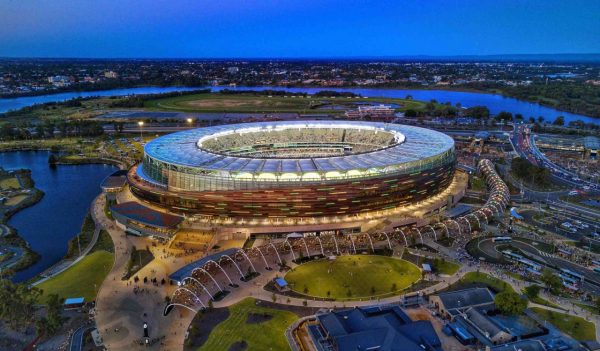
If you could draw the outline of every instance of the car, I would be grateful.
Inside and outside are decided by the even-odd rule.
[[[572,192],[571,190],[568,194],[569,196],[573,196],[578,195],[578,191],[574,190]]]

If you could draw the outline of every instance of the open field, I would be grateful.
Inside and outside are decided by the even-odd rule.
[[[469,272],[464,275],[457,283],[459,285],[482,284],[486,285],[494,290],[498,293],[499,292],[507,291],[514,292],[514,290],[511,285],[499,279],[492,277],[487,274],[479,272]]]
[[[9,190],[20,189],[21,187],[16,177],[9,177],[11,178],[7,178],[0,180],[0,190]]]
[[[147,101],[145,107],[152,110],[169,110],[191,112],[244,112],[248,113],[269,112],[323,113],[342,114],[345,109],[357,109],[356,102],[391,103],[400,105],[400,110],[410,109],[419,110],[424,108],[425,104],[419,101],[401,99],[381,98],[349,98],[341,97],[333,98],[309,96],[299,96],[291,97],[258,95],[252,94],[230,94],[209,93],[201,94],[187,95]]]
[[[17,195],[9,198],[5,201],[5,205],[10,206],[15,206],[19,204],[22,201],[28,198],[28,195]]]
[[[531,310],[548,322],[553,325],[561,331],[580,341],[591,340],[595,340],[595,327],[593,323],[589,322],[582,318],[552,311],[537,307],[533,307]]]
[[[458,264],[444,260],[436,259],[431,262],[431,263],[434,272],[438,274],[448,275],[452,275],[456,273],[460,268]]]
[[[367,255],[338,256],[335,260],[323,259],[306,263],[294,269],[286,274],[285,278],[292,290],[302,294],[324,298],[343,299],[353,299],[382,296],[398,293],[412,285],[421,278],[421,272],[415,265],[407,261],[383,256]]]
[[[80,261],[60,274],[41,283],[37,287],[45,291],[41,298],[43,299],[50,294],[58,294],[61,298],[78,297],[84,297],[86,301],[90,301],[95,300],[97,292],[106,276],[112,267],[113,261],[113,254],[103,250],[92,253],[86,256]]]
[[[284,335],[285,329],[295,321],[299,316],[291,312],[267,308],[256,304],[256,300],[252,298],[247,298],[229,308],[229,316],[226,320],[215,327],[210,334],[207,341],[197,351],[211,351],[246,350],[289,350],[288,343]],[[247,348],[235,348],[243,343],[247,344]]]

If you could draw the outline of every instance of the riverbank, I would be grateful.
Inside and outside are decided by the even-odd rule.
[[[493,115],[503,111],[524,115],[525,118],[543,116],[546,121],[552,121],[559,116],[564,116],[565,122],[580,120],[586,123],[599,124],[600,119],[593,117],[561,110],[551,107],[547,100],[539,100],[539,96],[532,96],[532,99],[526,99],[522,100],[506,93],[501,87],[491,87],[486,89],[458,86],[385,86],[356,87],[352,86],[338,87],[320,87],[294,85],[296,86],[235,86],[171,87],[162,88],[156,87],[104,90],[93,93],[89,92],[52,94],[35,97],[24,97],[12,99],[0,99],[0,113],[19,110],[25,107],[51,102],[60,102],[81,97],[96,96],[103,101],[110,103],[116,101],[109,96],[123,96],[157,94],[210,88],[214,93],[226,89],[239,91],[250,90],[276,90],[292,92],[305,92],[311,94],[321,91],[327,91],[352,92],[362,96],[375,97],[404,98],[408,95],[412,96],[414,100],[429,101],[433,99],[439,102],[449,102],[453,105],[460,103],[462,107],[487,106]],[[80,108],[73,108],[72,114],[81,118],[88,118],[80,114]],[[24,115],[17,114],[19,119],[30,118],[31,114]],[[70,114],[63,114],[62,116],[70,116]]]
[[[0,152],[0,164],[9,169],[30,168],[37,188],[45,193],[44,198],[34,206],[30,206],[14,214],[7,223],[12,227],[16,229],[23,240],[28,242],[31,249],[40,254],[40,258],[32,265],[15,273],[12,279],[16,282],[25,282],[36,276],[63,259],[67,253],[69,240],[75,237],[81,230],[82,223],[94,198],[101,192],[100,185],[104,178],[114,172],[118,168],[106,163],[100,164],[83,164],[69,167],[60,165],[52,168],[48,163],[50,152],[46,151],[15,151],[15,152]]]
[[[6,172],[0,169],[2,181],[4,185],[0,186],[3,200],[0,203],[0,224],[4,229],[0,241],[0,247],[5,255],[12,255],[6,259],[3,259],[0,263],[2,270],[2,276],[10,276],[33,265],[39,260],[41,256],[31,248],[28,242],[21,237],[16,229],[8,225],[9,219],[20,211],[37,204],[44,196],[44,192],[36,188],[30,170],[23,169]]]
[[[583,112],[579,109],[574,101],[570,104],[575,107],[571,109],[557,104],[557,98],[540,95],[525,94],[525,92],[511,92],[515,88],[499,86],[484,88],[465,86],[435,85],[428,86],[404,84],[394,85],[380,85],[364,86],[350,85],[326,87],[322,86],[292,84],[284,86],[268,86],[260,87],[244,85],[239,85],[235,87],[223,86],[189,86],[185,85],[165,86],[147,85],[115,88],[111,89],[98,89],[98,87],[89,87],[92,89],[67,89],[59,91],[52,91],[18,94],[10,96],[0,96],[0,106],[3,100],[24,100],[19,104],[15,104],[13,108],[0,109],[0,114],[50,102],[61,102],[76,98],[91,99],[112,96],[139,95],[159,94],[204,89],[210,89],[214,92],[225,89],[235,90],[262,89],[285,90],[299,90],[303,89],[310,90],[329,90],[333,91],[346,90],[383,90],[390,91],[399,90],[452,92],[461,93],[482,94],[514,99],[526,103],[535,104],[569,114],[579,114],[583,117],[594,118],[600,122],[596,114]],[[518,111],[512,111],[505,109],[509,112],[525,114]],[[435,99],[439,102],[447,102],[443,99]],[[374,97],[380,96],[370,95]]]

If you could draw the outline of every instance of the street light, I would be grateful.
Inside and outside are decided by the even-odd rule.
[[[187,122],[190,126],[194,126],[191,124],[193,123],[193,119],[191,118],[187,118]]]
[[[140,139],[144,140],[142,138],[142,134],[144,122],[142,121],[138,121],[138,125],[140,130]]]

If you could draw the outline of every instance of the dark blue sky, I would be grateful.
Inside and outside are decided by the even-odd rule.
[[[87,0],[0,0],[0,56],[73,57],[343,57],[421,55],[471,55],[549,53],[600,53],[600,1],[596,0],[458,0],[384,1],[322,0]]]

